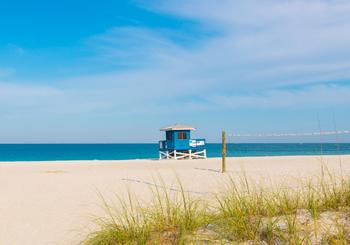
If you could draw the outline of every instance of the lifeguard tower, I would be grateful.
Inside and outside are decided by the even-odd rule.
[[[206,152],[205,143],[206,145],[205,139],[191,139],[191,131],[195,130],[195,128],[191,126],[180,124],[175,124],[170,126],[159,129],[165,132],[166,136],[166,140],[159,141],[159,159],[173,159],[177,160],[182,159],[202,159],[206,158]]]

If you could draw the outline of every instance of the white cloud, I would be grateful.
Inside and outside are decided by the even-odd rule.
[[[173,32],[161,29],[131,28],[116,28],[89,40],[89,45],[98,51],[97,57],[120,64],[131,64],[131,69],[106,75],[80,79],[85,83],[94,84],[96,80],[101,87],[110,87],[123,100],[131,103],[130,96],[135,103],[148,103],[155,104],[177,99],[180,107],[184,104],[189,108],[199,109],[211,108],[210,103],[182,102],[181,98],[192,97],[205,101],[209,98],[219,106],[225,106],[224,101],[236,108],[250,106],[275,106],[278,99],[285,99],[283,103],[278,103],[279,107],[291,107],[301,104],[290,97],[302,96],[304,100],[303,106],[327,106],[331,104],[344,105],[350,95],[348,84],[333,86],[328,84],[337,84],[339,80],[345,81],[350,78],[350,51],[348,47],[350,38],[350,4],[346,1],[228,1],[191,0],[174,2],[158,1],[153,5],[146,4],[147,8],[161,13],[171,14],[179,18],[186,18],[201,24],[201,31],[209,34],[196,40],[197,45],[188,46],[177,43],[172,37],[176,34],[178,38],[185,40],[192,33]],[[295,92],[288,88],[298,85],[302,90]],[[338,92],[343,95],[341,99],[337,96]]]
[[[89,113],[102,108],[105,106],[104,102],[98,101],[101,99],[94,97],[93,91],[82,91],[79,89],[61,89],[52,86],[34,85],[24,85],[5,83],[0,83],[0,112],[3,116],[15,114],[19,117],[20,112],[25,117],[29,115],[36,116],[45,117],[46,115],[79,114]]]
[[[320,86],[313,86],[306,89],[298,90],[275,90],[265,91],[259,94],[237,95],[223,95],[213,96],[209,98],[207,103],[213,106],[213,108],[217,107],[222,108],[229,108],[233,109],[238,108],[265,108],[269,109],[282,108],[320,108],[345,107],[350,104],[350,87],[342,86],[333,86],[335,85],[327,86],[322,85]]]
[[[350,42],[350,3],[345,1],[232,1],[188,0],[190,1],[159,1],[149,8],[155,10],[186,18],[202,24],[203,30],[219,33],[201,43],[198,49],[189,51],[186,56],[178,55],[178,58],[184,60],[189,70],[232,87],[236,88],[246,85],[256,85],[260,87],[269,87],[303,83],[304,84],[340,79],[349,78],[349,67],[344,65],[350,62],[350,50],[347,46]],[[320,75],[326,75],[324,79],[320,79]],[[292,67],[298,67],[293,72]]]
[[[89,38],[86,42],[88,46],[95,50],[96,54],[95,58],[107,61],[121,65],[147,65],[151,61],[156,61],[156,59],[160,59],[163,54],[177,53],[181,53],[180,47],[168,39],[169,35],[173,35],[175,34],[165,29],[160,29],[154,30],[146,28],[137,27],[120,27],[118,28],[113,28],[104,33]]]
[[[41,82],[47,86],[31,84],[24,82],[0,83],[0,112],[8,118],[27,117],[34,114],[41,117],[52,115],[89,115],[93,117],[100,113],[109,114],[120,120],[128,118],[129,122],[135,123],[134,118],[138,118],[140,124],[156,117],[158,122],[167,119],[176,120],[180,112],[192,114],[216,110],[225,110],[245,108],[319,108],[332,106],[345,108],[350,102],[350,87],[348,81],[350,77],[350,3],[345,1],[240,1],[178,0],[180,1],[159,1],[154,5],[146,4],[149,9],[164,14],[169,14],[181,19],[186,18],[200,25],[193,27],[194,36],[190,29],[185,31],[139,27],[113,28],[106,32],[87,39],[83,48],[90,50],[94,55],[84,62],[101,66],[108,64],[117,67],[114,72],[90,72],[93,74]],[[194,43],[186,45],[187,40]]]

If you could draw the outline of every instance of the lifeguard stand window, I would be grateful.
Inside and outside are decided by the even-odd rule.
[[[185,132],[178,132],[178,139],[186,140],[187,138],[187,133]]]
[[[166,140],[172,140],[172,133],[169,131],[167,131],[166,134]]]

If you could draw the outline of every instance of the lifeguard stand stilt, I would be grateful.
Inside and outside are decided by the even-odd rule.
[[[205,146],[206,142],[205,139],[190,139],[190,135],[191,131],[195,130],[195,128],[187,125],[176,124],[161,129],[161,131],[165,131],[166,135],[166,140],[162,141],[159,141],[159,159],[173,159],[177,160],[184,159],[202,159],[206,158],[206,150]]]

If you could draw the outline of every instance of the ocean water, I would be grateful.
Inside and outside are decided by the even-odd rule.
[[[158,144],[0,144],[0,161],[42,161],[65,160],[116,160],[139,159],[158,159]],[[350,144],[332,144],[334,143],[312,144],[227,144],[227,156],[232,157],[257,156],[285,156],[308,155],[327,155],[350,154]],[[207,157],[221,157],[221,144],[207,144]]]

